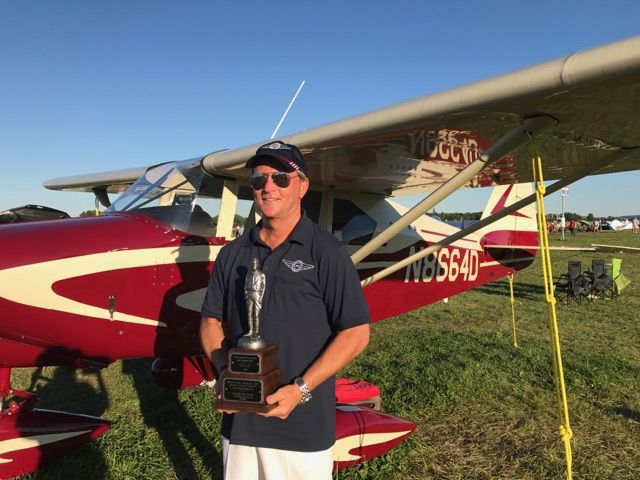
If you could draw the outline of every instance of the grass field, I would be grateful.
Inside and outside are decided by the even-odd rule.
[[[513,346],[508,283],[505,279],[374,326],[369,349],[342,373],[367,379],[383,389],[383,411],[415,421],[419,427],[410,439],[384,457],[337,474],[338,479],[563,479],[565,470],[563,446],[558,433],[558,417],[549,344],[547,307],[545,301],[539,260],[515,276],[517,332],[520,349]],[[149,373],[150,360],[120,361],[101,371],[70,371],[58,368],[14,372],[14,387],[35,389],[41,397],[38,406],[102,416],[113,421],[111,430],[94,442],[26,479],[219,479],[219,416],[212,410],[208,390],[170,392],[155,385]],[[554,277],[565,271],[568,260],[577,259],[589,266],[592,258],[623,258],[623,273],[633,281],[620,298],[557,306],[572,428],[574,479],[636,479],[640,477],[640,254],[552,252]],[[627,232],[582,233],[563,242],[553,235],[551,245],[586,246],[592,242],[640,247],[640,236]]]

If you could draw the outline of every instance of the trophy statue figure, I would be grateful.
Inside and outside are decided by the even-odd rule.
[[[260,316],[262,308],[262,302],[266,285],[265,274],[259,270],[259,262],[258,258],[253,258],[251,265],[251,271],[248,272],[245,279],[244,292],[248,318],[249,332],[238,340],[238,346],[239,348],[256,349],[265,348],[267,345],[264,339],[260,338]]]

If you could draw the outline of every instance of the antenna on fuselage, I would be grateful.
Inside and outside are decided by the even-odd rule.
[[[295,94],[291,100],[288,106],[276,127],[273,133],[269,139],[273,139],[276,135],[279,129],[296,99],[299,94],[301,91],[305,83],[305,81],[303,80],[297,90]]]

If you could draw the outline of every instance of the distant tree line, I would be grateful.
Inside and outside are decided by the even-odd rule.
[[[479,220],[480,220],[483,212],[438,212],[434,209],[429,215],[437,217],[444,221]],[[596,218],[592,213],[588,213],[586,216],[575,212],[565,212],[565,217],[566,221],[577,220],[585,220],[592,223]],[[236,214],[234,218],[233,226],[236,227],[245,224],[246,218],[240,215]],[[95,209],[85,210],[79,214],[80,217],[95,216],[96,214]],[[549,220],[560,220],[560,214],[548,214],[547,216]],[[606,217],[597,217],[611,221],[617,217],[608,216]],[[213,219],[215,224],[217,222],[217,216]]]
[[[595,217],[592,213],[588,213],[586,216],[575,212],[565,212],[565,221],[577,220],[575,221],[581,220],[585,220],[589,222],[593,222],[597,218],[605,219],[609,221],[613,220],[615,217],[611,216],[603,217]],[[560,214],[548,214],[547,217],[552,220],[560,220],[561,216]]]
[[[434,209],[429,215],[432,216],[436,216],[443,221],[478,220],[481,218],[482,212],[438,212]],[[577,220],[585,220],[589,222],[593,222],[597,218],[605,219],[610,221],[616,218],[612,216],[602,217],[597,217],[590,213],[585,215],[574,212],[565,212],[565,217],[566,221]],[[561,214],[548,214],[547,216],[549,220],[560,220]]]
[[[243,226],[246,222],[247,218],[237,214],[234,215],[233,227]],[[217,214],[213,219],[214,224],[217,224],[218,218]]]

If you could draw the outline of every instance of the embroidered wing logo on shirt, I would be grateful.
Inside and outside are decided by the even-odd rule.
[[[316,266],[307,264],[300,260],[291,261],[293,260],[282,259],[283,263],[293,272],[296,273],[307,270],[312,269]]]

